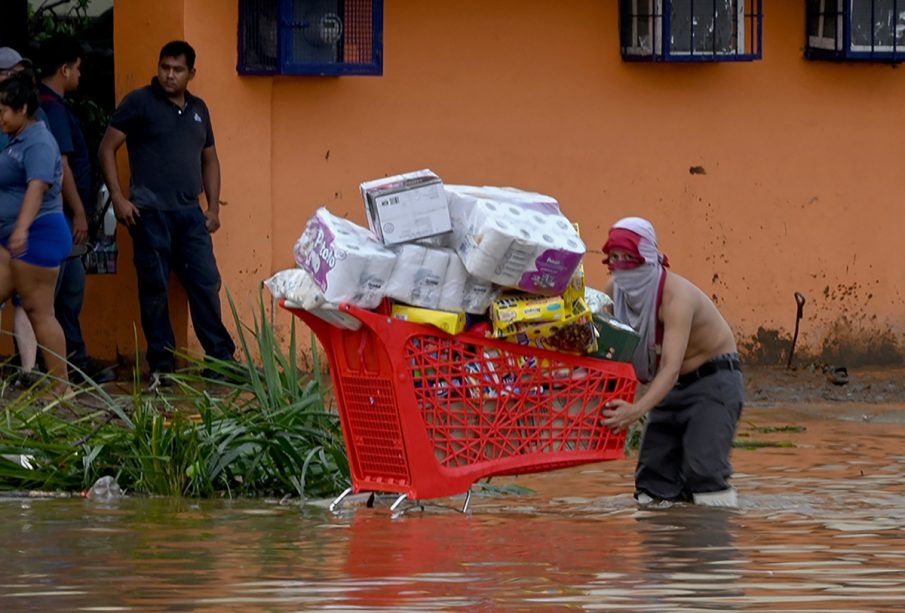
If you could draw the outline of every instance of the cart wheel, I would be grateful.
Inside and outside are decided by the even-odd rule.
[[[466,493],[466,495],[464,503],[461,511],[463,514],[467,513],[469,504],[471,499],[472,493],[471,489],[469,489]]]
[[[332,513],[345,498],[352,492],[352,487],[348,487],[329,505],[329,509]]]
[[[408,494],[401,494],[394,502],[390,507],[390,512],[395,512],[398,507],[406,500]]]

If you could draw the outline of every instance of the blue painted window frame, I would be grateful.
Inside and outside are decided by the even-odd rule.
[[[250,67],[243,61],[247,56],[245,31],[248,23],[246,12],[247,3],[239,0],[237,72],[242,75],[282,76],[379,76],[383,74],[383,0],[372,0],[372,38],[371,61],[366,63],[343,62],[325,63],[292,61],[293,51],[291,37],[287,34],[293,28],[292,0],[274,0],[277,4],[277,25],[276,38],[277,60],[274,66],[266,68],[258,68]]]
[[[899,63],[905,60],[905,43],[899,44],[894,34],[890,50],[876,50],[875,33],[872,29],[870,50],[856,49],[852,39],[852,19],[854,2],[870,6],[871,14],[871,23],[875,23],[876,0],[825,0],[825,2],[836,2],[837,19],[841,19],[841,23],[837,22],[837,31],[832,38],[822,37],[833,43],[833,48],[816,47],[812,39],[821,37],[813,37],[810,29],[813,10],[820,11],[820,6],[815,7],[810,0],[806,0],[805,39],[805,57],[812,60],[848,61],[855,62],[861,61],[883,63]],[[905,0],[893,0],[893,13],[905,13]],[[841,45],[838,43],[841,35]],[[905,26],[905,20],[901,21]],[[892,31],[895,32],[895,24]]]
[[[751,52],[721,53],[694,51],[694,33],[692,29],[690,51],[672,51],[671,24],[673,0],[653,0],[652,30],[659,39],[652,42],[650,51],[643,50],[639,51],[625,45],[626,33],[622,30],[627,26],[622,14],[630,0],[620,0],[619,5],[620,48],[623,60],[627,62],[661,62],[684,63],[704,62],[708,63],[719,62],[744,62],[762,59],[762,41],[763,13],[762,0],[751,0],[752,12],[744,12],[747,5],[746,0],[739,0],[744,21],[744,30],[751,33]],[[703,4],[713,0],[698,0]],[[694,0],[690,10],[694,10]]]

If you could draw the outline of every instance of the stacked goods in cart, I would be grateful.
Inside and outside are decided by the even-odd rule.
[[[639,335],[608,315],[612,301],[602,292],[586,286],[582,258],[587,251],[576,226],[562,213],[558,202],[550,196],[510,188],[445,185],[430,169],[361,183],[367,229],[320,208],[312,217],[293,248],[298,267],[278,273],[265,282],[276,298],[315,332],[328,358],[352,476],[352,490],[394,491],[413,498],[431,498],[466,492],[478,478],[558,469],[583,463],[617,459],[624,455],[625,433],[602,425],[599,411],[609,400],[632,400],[637,382],[630,361]]]
[[[298,268],[278,273],[265,282],[275,296],[338,327],[355,330],[361,322],[338,307],[343,304],[385,312],[398,319],[431,325],[448,334],[474,333],[537,349],[629,362],[639,335],[609,315],[609,298],[602,292],[586,287],[582,262],[586,249],[576,226],[563,215],[558,202],[550,196],[510,188],[445,185],[433,171],[425,170],[364,182],[360,186],[368,228],[338,217],[321,207],[312,217],[293,248]]]

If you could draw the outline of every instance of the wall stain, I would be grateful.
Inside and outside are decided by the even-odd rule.
[[[892,329],[887,327],[885,330],[856,328],[847,317],[842,317],[834,323],[824,340],[820,355],[821,359],[830,364],[838,364],[856,366],[874,365],[880,366],[902,365],[905,361],[905,353]]]
[[[773,365],[781,363],[787,357],[791,342],[791,336],[778,330],[759,327],[756,334],[738,343],[739,352],[745,363],[756,365]]]
[[[824,338],[822,345],[818,351],[797,345],[794,358],[795,363],[819,363],[841,365],[849,367],[872,366],[900,366],[905,364],[905,351],[892,328],[881,329],[857,327],[846,317],[842,317],[833,324]],[[760,327],[756,334],[738,341],[739,351],[745,363],[753,365],[776,365],[785,363],[791,344],[791,334],[780,330]]]

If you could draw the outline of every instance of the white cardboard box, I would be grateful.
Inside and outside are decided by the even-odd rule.
[[[441,179],[429,169],[364,182],[360,186],[370,229],[386,246],[438,235],[452,231],[446,195]]]

